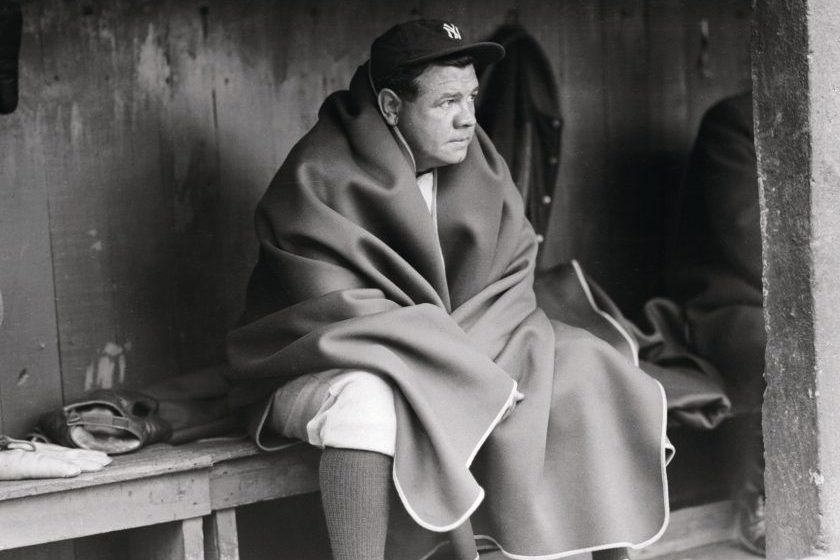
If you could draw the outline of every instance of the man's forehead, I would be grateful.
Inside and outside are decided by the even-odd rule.
[[[463,67],[454,66],[438,65],[433,64],[426,69],[416,80],[421,96],[425,93],[438,94],[444,93],[450,90],[454,92],[471,91],[479,85],[473,65],[469,64]]]

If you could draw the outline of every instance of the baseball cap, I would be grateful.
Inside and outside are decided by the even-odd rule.
[[[500,44],[492,42],[479,42],[471,43],[463,40],[460,28],[452,23],[434,19],[419,19],[395,25],[376,39],[371,46],[370,61],[370,73],[372,80],[377,81],[389,75],[399,67],[430,61],[457,54],[469,55],[475,59],[477,65],[484,66],[502,59],[506,52]]]

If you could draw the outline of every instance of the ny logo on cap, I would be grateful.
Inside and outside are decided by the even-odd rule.
[[[448,23],[444,23],[443,28],[446,32],[450,39],[455,39],[459,40],[462,38],[459,30],[457,26],[453,24]]]

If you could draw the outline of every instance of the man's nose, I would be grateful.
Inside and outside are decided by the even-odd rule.
[[[474,106],[472,102],[468,102],[461,104],[460,109],[457,114],[454,123],[457,128],[464,128],[473,127],[476,125],[475,110]]]

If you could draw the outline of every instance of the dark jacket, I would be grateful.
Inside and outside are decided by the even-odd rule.
[[[477,105],[477,119],[509,166],[515,183],[526,203],[526,215],[539,235],[545,235],[559,169],[562,124],[555,81],[550,63],[536,40],[519,25],[504,25],[489,40],[503,44],[506,50],[505,58],[483,71],[481,77],[481,92]]]
[[[692,345],[696,352],[714,363],[720,370],[736,408],[754,409],[760,406],[763,389],[764,349],[766,340],[762,308],[762,271],[758,189],[753,131],[751,93],[746,92],[719,102],[704,115],[691,156],[682,199],[679,228],[675,237],[675,249],[668,279],[669,293],[685,307]]]

